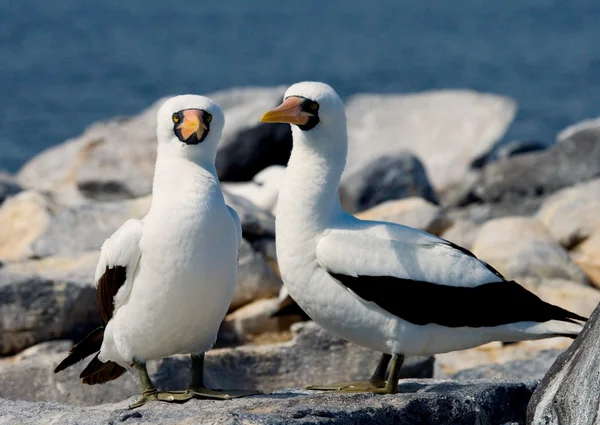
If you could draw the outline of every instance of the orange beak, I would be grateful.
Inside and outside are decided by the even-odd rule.
[[[261,122],[278,123],[287,123],[299,125],[306,125],[309,119],[310,115],[309,113],[302,111],[302,107],[303,99],[295,96],[290,96],[279,106],[263,114],[260,120]]]
[[[204,121],[204,112],[200,110],[194,109],[190,109],[183,112],[183,120],[177,128],[181,133],[184,140],[188,140],[195,132],[197,140],[202,140],[203,133],[209,128]]]

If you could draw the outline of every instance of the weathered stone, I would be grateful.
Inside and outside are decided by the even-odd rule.
[[[328,394],[294,390],[286,390],[271,394],[219,402],[206,400],[192,400],[182,406],[168,403],[151,403],[133,411],[126,410],[128,403],[134,402],[135,398],[115,404],[84,408],[51,403],[37,403],[0,399],[0,409],[8,423],[35,424],[43,425],[60,423],[69,425],[79,423],[92,425],[120,423],[125,421],[146,424],[185,424],[200,423],[272,425],[298,423],[314,425],[353,424],[399,425],[406,424],[446,424],[462,425],[523,424],[527,403],[535,386],[535,382],[501,381],[483,381],[461,382],[408,380],[400,385],[401,394],[386,397],[370,394]]]
[[[384,155],[391,155],[407,150],[413,153],[422,160],[433,185],[438,192],[462,180],[474,158],[488,151],[493,144],[503,136],[516,111],[516,102],[512,99],[495,95],[462,90],[444,90],[405,95],[386,95],[364,94],[352,96],[346,103],[347,107],[349,142],[348,160],[344,180],[373,160]]]
[[[27,191],[19,194],[5,201],[0,208],[0,250],[0,261],[12,261],[26,258],[32,254],[31,247],[31,243],[37,239],[47,228],[51,220],[53,213],[53,205],[47,198],[37,192]]]
[[[16,180],[11,174],[1,171],[0,172],[0,205],[6,199],[19,193],[22,189]]]
[[[481,226],[469,220],[456,220],[450,228],[443,232],[441,236],[445,239],[450,241],[460,246],[470,250],[473,246]]]
[[[93,278],[92,265],[95,269],[95,262],[88,259],[79,259],[69,263],[66,259],[62,270],[55,270],[47,275],[21,274],[16,267],[8,266],[0,270],[0,351],[0,355],[8,355],[40,342],[58,338],[80,338],[99,323],[99,317],[96,310],[96,292],[90,282]],[[82,281],[78,275],[82,273],[76,269],[86,270],[87,280]]]
[[[514,140],[507,143],[503,141],[497,143],[486,153],[472,162],[471,167],[477,169],[496,161],[501,161],[516,155],[544,150],[550,145],[550,144],[535,140]]]
[[[459,380],[489,379],[518,380],[537,380],[542,379],[548,370],[563,350],[543,350],[532,359],[508,361],[504,363],[485,365],[463,370],[452,376],[452,379]]]
[[[546,226],[554,238],[567,248],[572,248],[590,236],[595,229],[600,227],[600,179],[595,179],[559,191],[545,200],[537,214],[537,218]]]
[[[590,425],[598,423],[598,413],[600,402],[600,387],[597,382],[600,374],[599,350],[600,330],[600,307],[598,307],[587,322],[582,332],[567,351],[559,356],[539,385],[533,395],[527,411],[527,423],[532,425],[543,424],[571,424]]]
[[[567,252],[559,243],[555,241],[542,224],[534,218],[520,217],[506,217],[488,221],[481,227],[473,247],[473,252],[481,259],[489,263],[507,278],[512,279],[523,276],[529,276],[543,278],[561,278],[586,283],[587,279],[584,273],[571,260]]]
[[[330,383],[356,379],[366,379],[371,375],[381,354],[371,350],[348,343],[330,334],[312,322],[292,325],[293,340],[287,342],[265,345],[247,345],[234,348],[215,349],[208,352],[206,358],[206,383],[215,388],[240,388],[245,389],[258,388],[269,391],[287,387],[295,387],[318,383]],[[31,357],[20,362],[0,362],[0,396],[37,401],[56,401],[80,405],[89,405],[118,401],[139,392],[139,385],[134,374],[127,374],[115,381],[101,386],[83,386],[77,377],[88,361],[83,362],[58,374],[53,374],[52,370],[67,353],[60,353]],[[189,358],[185,356],[175,356],[156,362],[149,362],[149,371],[158,388],[171,390],[185,388],[189,379]],[[401,377],[431,377],[433,373],[433,357],[411,357],[406,360]]]
[[[392,222],[424,230],[433,234],[440,234],[450,227],[452,223],[444,214],[441,208],[422,199],[414,197],[404,199],[386,202],[370,209],[356,214],[357,217],[363,220],[376,220]]]
[[[235,183],[233,182],[226,182],[222,183],[223,190],[233,195],[246,199],[259,208],[270,212],[274,214],[277,202],[279,189],[282,183],[286,167],[278,165],[272,165],[261,171],[253,177],[251,181]]]
[[[584,271],[594,286],[600,288],[600,226],[591,236],[573,250],[570,254],[575,263]]]
[[[55,340],[40,343],[26,349],[15,355],[12,361],[16,363],[31,359],[33,360],[53,354],[59,353],[62,355],[73,347],[73,342],[70,340]],[[0,360],[0,366],[2,362],[7,360]]]
[[[146,215],[151,203],[151,197],[144,197],[133,200],[110,202],[82,204],[65,208],[52,219],[43,234],[35,240],[31,247],[32,254],[37,257],[44,257],[56,255],[71,255],[93,250],[99,250],[103,242],[115,232],[126,221],[131,218],[140,219]]]
[[[46,150],[29,161],[17,174],[18,182],[25,187],[49,191],[62,203],[75,204],[91,199],[105,201],[139,197],[150,194],[156,155],[156,114],[165,99],[161,99],[145,110],[131,118],[117,118],[91,125],[82,135]],[[226,177],[229,169],[240,166],[235,161],[242,161],[244,166],[257,168],[247,178],[269,165],[264,157],[271,155],[272,139],[284,130],[289,132],[289,126],[264,126],[263,134],[250,136],[246,130],[259,126],[260,114],[280,101],[285,87],[268,88],[240,88],[213,93],[208,95],[222,106],[227,122],[224,130],[217,162],[217,167],[222,177]],[[241,144],[248,146],[249,142],[253,147],[242,156],[233,154]]]
[[[534,214],[546,197],[563,188],[598,177],[600,173],[600,119],[593,121],[581,123],[568,128],[558,135],[556,144],[543,151],[528,153],[511,157],[505,160],[492,163],[484,167],[469,189],[463,191],[464,195],[462,199],[455,199],[453,205],[457,206],[471,204],[460,212],[462,217],[468,217],[479,222],[492,218],[513,215],[527,215]]]
[[[437,205],[438,199],[429,181],[424,167],[417,157],[409,152],[400,152],[392,156],[383,156],[373,160],[344,180],[343,189],[344,196],[343,203],[345,210],[352,212],[362,211],[387,201],[412,197],[419,197]]]
[[[220,338],[225,338],[232,341],[243,342],[273,340],[280,340],[288,337],[287,332],[292,323],[302,320],[300,316],[283,316],[273,315],[279,310],[279,300],[276,298],[268,298],[255,301],[236,310],[226,316],[219,331]]]
[[[257,299],[274,297],[278,294],[282,284],[280,279],[270,267],[260,252],[254,250],[252,246],[244,239],[240,248],[238,265],[239,263],[238,281],[232,302],[230,306],[231,311]]]

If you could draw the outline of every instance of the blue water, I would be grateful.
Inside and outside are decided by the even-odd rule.
[[[116,115],[137,113],[160,96],[185,92],[204,93],[233,86],[287,84],[307,79],[328,81],[344,96],[357,92],[399,93],[442,88],[469,88],[509,95],[518,99],[521,111],[506,138],[532,138],[550,142],[558,131],[574,121],[600,115],[600,0],[514,0],[492,1],[470,0],[375,0],[359,2],[336,0],[269,0],[235,1],[231,0],[172,2],[153,0],[105,0],[94,2],[75,0],[1,0],[0,7],[0,167],[13,171],[42,149],[80,133],[91,122]]]

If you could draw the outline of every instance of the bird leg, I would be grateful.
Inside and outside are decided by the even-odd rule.
[[[382,356],[375,371],[369,380],[363,381],[355,381],[343,382],[327,385],[316,385],[305,387],[309,390],[333,391],[356,392],[377,392],[378,389],[383,389],[386,385],[385,376],[389,362],[392,358],[392,356],[388,354],[382,354]]]
[[[152,382],[148,374],[145,362],[135,358],[134,357],[133,362],[135,367],[138,372],[142,389],[142,397],[135,403],[129,406],[129,409],[134,409],[143,405],[150,401],[164,401],[168,402],[181,401],[183,400],[176,400],[170,393],[158,392],[158,391]]]
[[[204,354],[199,355],[191,354],[191,359],[192,363],[191,368],[191,380],[188,387],[185,391],[170,393],[174,394],[175,400],[185,400],[192,397],[218,399],[224,400],[262,394],[262,391],[250,390],[230,390],[210,389],[204,386]]]

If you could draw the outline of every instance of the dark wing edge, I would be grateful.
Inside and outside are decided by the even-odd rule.
[[[404,320],[417,325],[436,324],[449,327],[490,327],[526,321],[543,322],[553,320],[574,323],[588,319],[560,307],[547,303],[514,281],[506,281],[492,282],[473,287],[464,287],[448,286],[434,283],[404,279],[388,276],[352,276],[329,272],[331,276],[361,299],[375,304],[386,311]]]
[[[97,299],[99,311],[104,324],[107,324],[112,317],[114,310],[114,298],[120,288],[126,281],[126,266],[106,266],[105,272],[98,281],[97,286]]]

